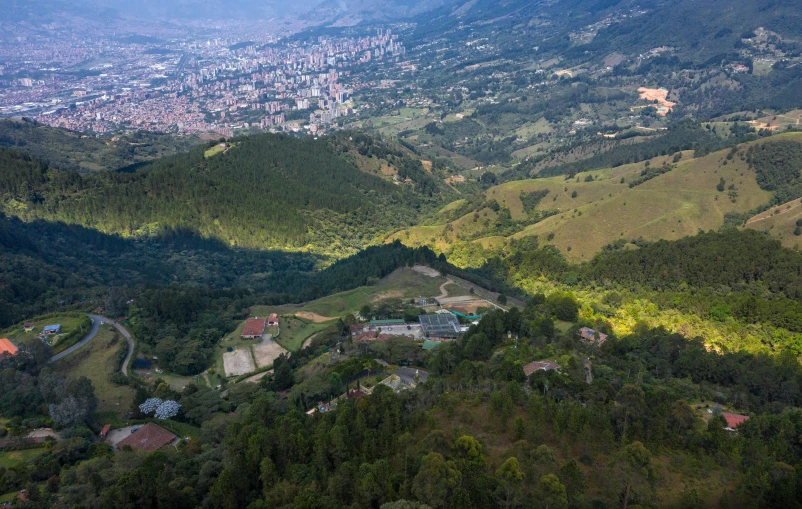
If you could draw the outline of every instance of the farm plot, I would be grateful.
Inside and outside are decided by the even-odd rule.
[[[256,369],[252,355],[248,349],[240,349],[228,352],[223,355],[224,368],[227,377],[238,376],[252,372]]]
[[[287,353],[287,350],[273,340],[271,335],[268,334],[263,336],[262,342],[253,346],[253,354],[256,361],[256,365],[260,368],[271,365],[273,364],[274,360],[284,353]]]

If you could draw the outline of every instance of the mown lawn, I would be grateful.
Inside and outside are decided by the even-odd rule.
[[[30,449],[15,451],[0,452],[0,468],[12,468],[29,460],[39,456],[45,452],[45,449],[41,448]]]

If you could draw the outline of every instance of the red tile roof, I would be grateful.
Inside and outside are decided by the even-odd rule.
[[[264,332],[266,325],[266,320],[262,318],[254,318],[252,319],[248,319],[246,322],[241,335],[242,337],[253,336],[261,336]]]
[[[16,355],[18,350],[16,346],[9,340],[3,337],[0,341],[0,357],[5,355],[12,356]]]
[[[137,431],[124,439],[117,444],[117,448],[121,450],[126,445],[130,446],[135,450],[151,452],[155,451],[171,443],[178,437],[160,426],[153,423],[148,423]]]
[[[278,315],[274,313],[269,316],[268,321],[270,323],[278,323]]]
[[[727,427],[730,429],[735,429],[741,424],[746,421],[750,419],[750,417],[745,415],[726,413],[722,413],[722,417],[723,416],[727,422]]]
[[[111,428],[111,426],[110,424],[106,424],[102,429],[99,436],[103,439],[104,438],[107,436]]]
[[[558,364],[548,361],[537,361],[530,363],[523,367],[524,372],[525,376],[529,377],[530,375],[539,370],[558,370],[561,368]]]

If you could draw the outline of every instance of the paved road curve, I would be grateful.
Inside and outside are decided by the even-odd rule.
[[[126,339],[129,346],[127,356],[123,364],[122,369],[123,375],[127,376],[128,365],[133,354],[134,348],[134,342],[129,332],[121,325],[115,321],[98,315],[90,314],[86,315],[92,320],[92,325],[90,331],[81,341],[50,359],[50,363],[60,360],[76,351],[92,340],[97,334],[100,328],[101,323],[107,323],[117,328]]]

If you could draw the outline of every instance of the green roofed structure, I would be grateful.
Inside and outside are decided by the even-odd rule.
[[[373,327],[396,326],[401,326],[406,324],[405,320],[399,319],[386,319],[382,320],[373,320],[370,322],[370,326]]]
[[[429,340],[425,340],[422,346],[423,351],[424,350],[431,350],[438,346],[440,343],[436,341]]]

